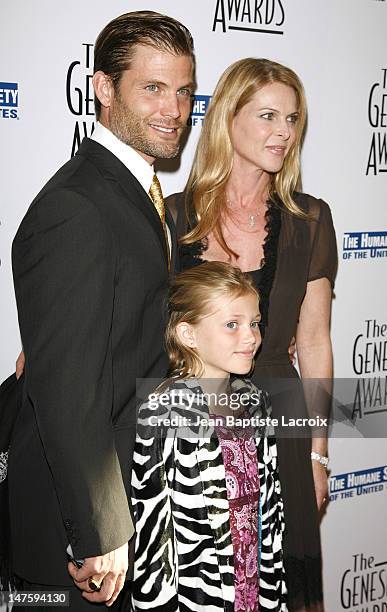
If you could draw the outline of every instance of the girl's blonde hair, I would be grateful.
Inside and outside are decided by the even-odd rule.
[[[194,228],[180,240],[184,244],[190,244],[206,237],[213,231],[218,242],[229,255],[234,254],[226,245],[221,227],[221,214],[225,201],[225,189],[231,173],[233,160],[233,148],[231,140],[231,131],[233,119],[238,113],[251,99],[255,93],[265,86],[274,83],[281,83],[292,88],[296,94],[298,118],[296,125],[296,138],[285,158],[282,169],[271,177],[270,196],[277,194],[286,208],[297,216],[304,217],[305,213],[299,208],[293,199],[292,194],[300,185],[300,153],[307,115],[306,99],[302,83],[296,73],[286,66],[266,59],[246,58],[233,63],[222,75],[215,89],[198,143],[191,172],[185,189],[187,216]]]
[[[236,298],[245,295],[255,295],[259,306],[259,295],[253,283],[251,276],[226,263],[213,261],[204,263],[181,273],[176,277],[171,286],[169,296],[169,320],[166,330],[166,346],[170,362],[170,376],[181,378],[199,377],[203,375],[204,365],[195,349],[185,345],[180,340],[176,331],[177,325],[183,322],[194,325],[211,312],[211,303],[214,299],[224,296]]]

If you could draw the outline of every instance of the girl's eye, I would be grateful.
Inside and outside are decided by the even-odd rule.
[[[226,324],[226,328],[227,327],[230,329],[236,329],[237,325],[237,322],[235,321],[231,321]]]
[[[260,329],[260,321],[256,320],[258,321],[254,321],[251,323],[251,327],[255,329]]]

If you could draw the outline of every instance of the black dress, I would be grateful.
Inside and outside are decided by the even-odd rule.
[[[306,290],[306,282],[325,277],[333,284],[337,265],[336,240],[329,205],[306,194],[296,193],[294,198],[300,208],[309,214],[307,219],[298,217],[288,212],[279,200],[271,203],[266,214],[267,234],[264,246],[264,259],[262,267],[258,274],[253,274],[261,299],[261,312],[265,327],[261,350],[256,360],[253,381],[261,388],[268,390],[272,397],[273,417],[308,416],[301,383],[296,370],[290,363],[288,349],[291,339],[295,335],[301,306]],[[280,476],[284,501],[286,526],[284,550],[289,610],[297,610],[322,600],[321,554],[318,510],[316,503],[310,455],[311,439],[303,431],[277,432]],[[180,268],[184,269],[202,263],[205,258],[206,243],[204,242],[181,247]],[[177,228],[179,237],[186,233],[188,225],[182,195],[170,196],[169,205],[177,209]]]

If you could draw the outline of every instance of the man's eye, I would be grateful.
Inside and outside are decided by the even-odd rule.
[[[154,92],[158,91],[159,87],[155,84],[150,84],[146,86],[146,90]]]
[[[188,88],[183,88],[177,91],[178,95],[184,96],[186,97],[190,97],[192,94],[191,90]]]
[[[235,321],[231,321],[226,324],[226,328],[227,327],[230,329],[236,329],[237,325],[237,322]]]

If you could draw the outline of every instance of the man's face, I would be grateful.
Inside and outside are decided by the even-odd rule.
[[[151,164],[155,158],[171,158],[176,156],[179,150],[179,143],[182,133],[186,126],[191,108],[191,96],[193,89],[193,64],[190,56],[177,56],[165,51],[161,51],[146,45],[137,45],[129,69],[123,72],[118,88],[114,93],[109,112],[109,128],[120,140],[134,148]]]

